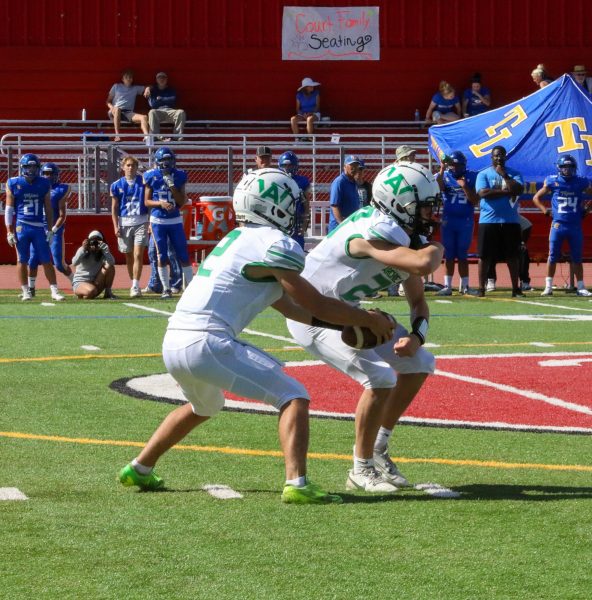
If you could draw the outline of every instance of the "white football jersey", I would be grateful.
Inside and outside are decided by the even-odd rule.
[[[371,296],[380,290],[388,288],[391,284],[398,284],[408,278],[409,274],[384,264],[370,257],[356,258],[349,255],[349,242],[355,238],[363,238],[369,240],[383,240],[398,246],[409,246],[410,239],[407,233],[391,218],[368,205],[353,213],[323,239],[307,256],[303,277],[324,295],[352,303],[357,303],[367,296]]]
[[[175,312],[169,319],[168,330],[222,331],[235,337],[261,312],[282,297],[283,289],[275,278],[264,280],[249,280],[243,272],[247,266],[263,266],[302,272],[304,265],[304,253],[299,244],[277,229],[270,226],[250,224],[230,232],[214,249],[200,266],[198,271],[178,302]]]

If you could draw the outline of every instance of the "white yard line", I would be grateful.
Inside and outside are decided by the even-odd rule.
[[[436,498],[452,499],[461,498],[461,493],[452,490],[440,485],[436,483],[422,483],[413,485],[414,489],[425,492],[427,494]]]
[[[0,501],[5,500],[26,500],[29,498],[17,488],[13,487],[4,487],[0,489]]]
[[[493,382],[483,379],[443,371],[436,369],[434,374],[465,382],[485,386],[504,392],[512,393],[524,397],[576,412],[592,415],[592,409],[573,403],[564,401],[558,398],[551,397],[534,391],[520,389],[513,386]]]
[[[514,301],[521,304],[525,304],[537,306],[548,307],[557,309],[561,309],[577,311],[581,311],[592,312],[592,309],[585,308],[579,307],[575,307],[567,306],[536,301],[518,300]]]
[[[225,485],[219,484],[207,484],[202,487],[202,489],[215,498],[222,500],[237,499],[242,499],[243,495],[237,492],[231,488]]]
[[[243,332],[252,335],[265,337],[276,340],[283,341],[293,344],[297,344],[296,340],[288,337],[274,335],[249,329],[244,329]],[[124,303],[124,305],[130,307],[165,315],[170,317],[173,313],[172,312],[156,309],[142,305],[133,303]]]

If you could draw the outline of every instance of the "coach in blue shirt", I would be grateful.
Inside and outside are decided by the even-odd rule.
[[[343,173],[332,181],[330,193],[330,205],[331,211],[327,233],[331,232],[344,220],[354,212],[360,208],[360,203],[355,176],[363,162],[360,158],[354,155],[350,155],[345,158]]]
[[[518,198],[523,191],[523,181],[519,172],[505,166],[507,155],[506,149],[502,146],[495,146],[491,153],[492,166],[479,172],[476,181],[476,191],[480,198],[480,212],[478,236],[479,267],[479,296],[485,296],[485,283],[491,262],[507,262],[512,284],[512,296],[523,296],[518,284],[521,235],[518,207]]]

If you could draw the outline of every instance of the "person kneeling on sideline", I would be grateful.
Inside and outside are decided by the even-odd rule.
[[[73,280],[73,290],[76,296],[81,299],[92,299],[98,297],[104,290],[104,299],[116,299],[112,291],[112,284],[115,276],[114,259],[100,231],[94,230],[89,233],[88,238],[83,241],[81,246],[77,251],[73,259],[72,264],[76,269]]]

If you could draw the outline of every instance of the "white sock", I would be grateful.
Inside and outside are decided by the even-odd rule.
[[[22,285],[21,288],[23,293],[28,293],[29,289],[28,285]]]
[[[452,286],[452,282],[453,276],[444,275],[444,284],[446,288],[451,288]]]
[[[580,290],[585,289],[584,281],[583,280],[579,280],[578,282],[577,280],[577,289]]]
[[[135,279],[133,279],[132,282],[132,288],[136,288],[135,289],[139,288],[139,280]]]
[[[193,279],[193,271],[191,266],[185,266],[187,267],[182,267],[182,269],[184,281],[185,289]]]
[[[553,278],[551,277],[546,277],[545,280],[545,288],[548,289],[552,289],[553,282]]]
[[[163,286],[163,290],[169,290],[170,288],[170,280],[169,275],[168,266],[163,266],[165,267],[158,266],[157,269],[160,278]]]
[[[363,470],[370,467],[374,468],[374,459],[370,458],[366,459],[357,457],[354,452],[354,470],[353,468],[354,473],[359,473]]]
[[[377,452],[382,452],[386,450],[390,439],[392,434],[392,430],[387,429],[381,426],[378,432],[376,440],[374,446],[374,450]]]
[[[306,476],[300,476],[294,479],[289,479],[285,481],[286,485],[291,485],[298,488],[302,488],[302,487],[306,486]]]
[[[153,468],[153,467],[144,466],[137,461],[137,459],[133,459],[131,463],[133,468],[141,475],[148,475],[152,472]]]
[[[50,284],[50,288],[52,295],[54,294],[58,294],[59,292],[57,284]]]
[[[461,288],[464,289],[468,288],[469,286],[469,278],[468,276],[466,277],[462,277],[461,280]]]
[[[28,287],[31,288],[35,288],[36,282],[36,277],[28,277]]]
[[[487,284],[490,285],[495,285],[495,280],[493,279],[487,279]]]

